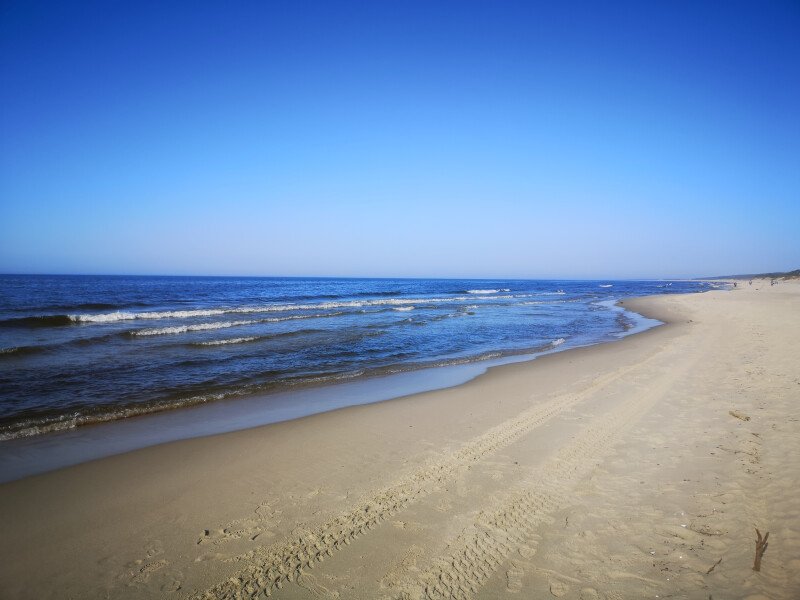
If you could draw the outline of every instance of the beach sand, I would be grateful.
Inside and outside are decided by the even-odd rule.
[[[735,291],[627,300],[624,305],[669,324],[605,345],[562,352],[530,362],[501,366],[462,386],[218,436],[181,441],[111,457],[0,486],[0,598],[158,598],[231,597],[326,598],[715,598],[798,598],[800,590],[800,283],[743,283]],[[752,571],[757,529],[771,534],[760,572]]]

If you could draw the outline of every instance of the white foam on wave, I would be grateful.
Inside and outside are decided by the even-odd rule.
[[[566,340],[563,338],[559,338],[553,341],[549,344],[553,347],[556,347],[561,345],[561,344],[565,343]]]
[[[510,289],[506,288],[501,289],[479,289],[467,290],[467,294],[481,295],[490,294],[494,294],[502,292],[510,292]]]
[[[365,300],[330,302],[306,305],[296,305],[291,310],[314,309],[357,308],[377,306],[406,307],[414,307],[418,304],[436,304],[460,302],[468,300],[474,301],[475,299],[468,296],[459,296],[447,298],[397,298]],[[480,299],[504,299],[511,298],[514,296],[495,296]]]
[[[396,307],[391,310],[397,311],[401,311],[402,312],[414,310],[416,308],[413,306],[407,306],[403,307]]]
[[[203,342],[199,342],[198,345],[205,346],[214,346],[232,344],[244,343],[253,341],[259,339],[257,336],[251,336],[249,337],[242,337],[207,341]]]
[[[143,336],[177,334],[196,331],[201,331],[228,328],[259,323],[259,320],[243,320],[241,321],[217,322],[157,328],[143,329],[132,332],[132,335]]]
[[[70,319],[77,323],[110,323],[131,320],[146,320],[177,319],[219,316],[229,314],[247,314],[315,310],[326,310],[342,308],[359,308],[375,306],[413,306],[420,303],[431,304],[462,302],[468,300],[475,301],[474,295],[482,295],[481,300],[500,300],[527,297],[531,294],[513,295],[490,295],[500,292],[509,292],[509,288],[499,290],[469,290],[470,296],[464,296],[429,298],[387,298],[364,300],[336,301],[307,304],[281,304],[211,309],[201,309],[169,311],[135,312],[122,312],[68,315]],[[555,293],[564,294],[563,290]]]
[[[108,323],[129,320],[159,319],[172,318],[178,319],[182,318],[203,317],[216,316],[232,312],[224,309],[200,309],[196,310],[173,311],[151,312],[142,312],[138,313],[117,311],[112,313],[93,314],[71,315],[68,317],[73,321],[81,323]],[[237,312],[256,312],[243,309],[238,309]]]
[[[600,284],[599,287],[604,288],[608,288],[613,287],[613,284]]]
[[[338,316],[344,313],[339,312],[335,313],[326,313],[310,315],[297,315],[250,320],[230,321],[226,321],[185,325],[157,328],[142,329],[130,332],[132,335],[139,336],[178,334],[190,332],[219,329],[265,323],[272,323],[303,319],[309,319]]]

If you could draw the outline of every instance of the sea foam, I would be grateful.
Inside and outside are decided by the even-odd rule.
[[[198,342],[198,345],[203,346],[215,346],[233,344],[245,343],[253,341],[260,339],[256,336],[252,336],[248,337],[242,337],[217,340],[206,341],[202,342]]]
[[[253,306],[171,311],[123,312],[67,315],[68,320],[75,323],[111,323],[130,320],[147,320],[178,319],[219,316],[230,314],[251,314],[275,312],[290,312],[312,310],[328,310],[342,308],[362,308],[376,306],[411,306],[421,303],[433,304],[461,302],[476,299],[469,296],[455,296],[451,297],[417,298],[382,298],[366,300],[333,301],[303,304],[268,304],[261,306]],[[501,290],[471,290],[466,293],[483,295],[482,300],[501,300],[520,297],[529,297],[531,294],[515,295],[489,295],[511,290],[503,289]]]
[[[150,328],[131,331],[130,334],[136,336],[148,336],[157,335],[178,334],[197,331],[212,330],[258,324],[267,323],[274,323],[295,320],[321,318],[338,316],[345,313],[339,312],[334,313],[327,313],[308,315],[295,315],[283,317],[277,317],[249,320],[225,321],[174,326],[159,328]]]

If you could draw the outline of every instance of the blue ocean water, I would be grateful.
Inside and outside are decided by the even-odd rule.
[[[632,315],[613,307],[615,299],[659,293],[682,293],[706,290],[711,284],[699,282],[355,279],[84,276],[5,276],[0,276],[0,439],[11,439],[191,405],[402,372],[521,354],[532,354],[611,340],[631,329]]]

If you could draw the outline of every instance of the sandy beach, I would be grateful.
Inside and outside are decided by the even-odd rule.
[[[0,485],[4,535],[0,539],[0,595],[4,598],[451,598],[776,598],[798,598],[800,588],[800,283],[758,281],[727,291],[626,300],[625,306],[668,324],[609,344],[556,353],[530,362],[501,366],[462,386],[227,434],[169,443]],[[753,571],[756,530],[770,533],[760,572]]]

